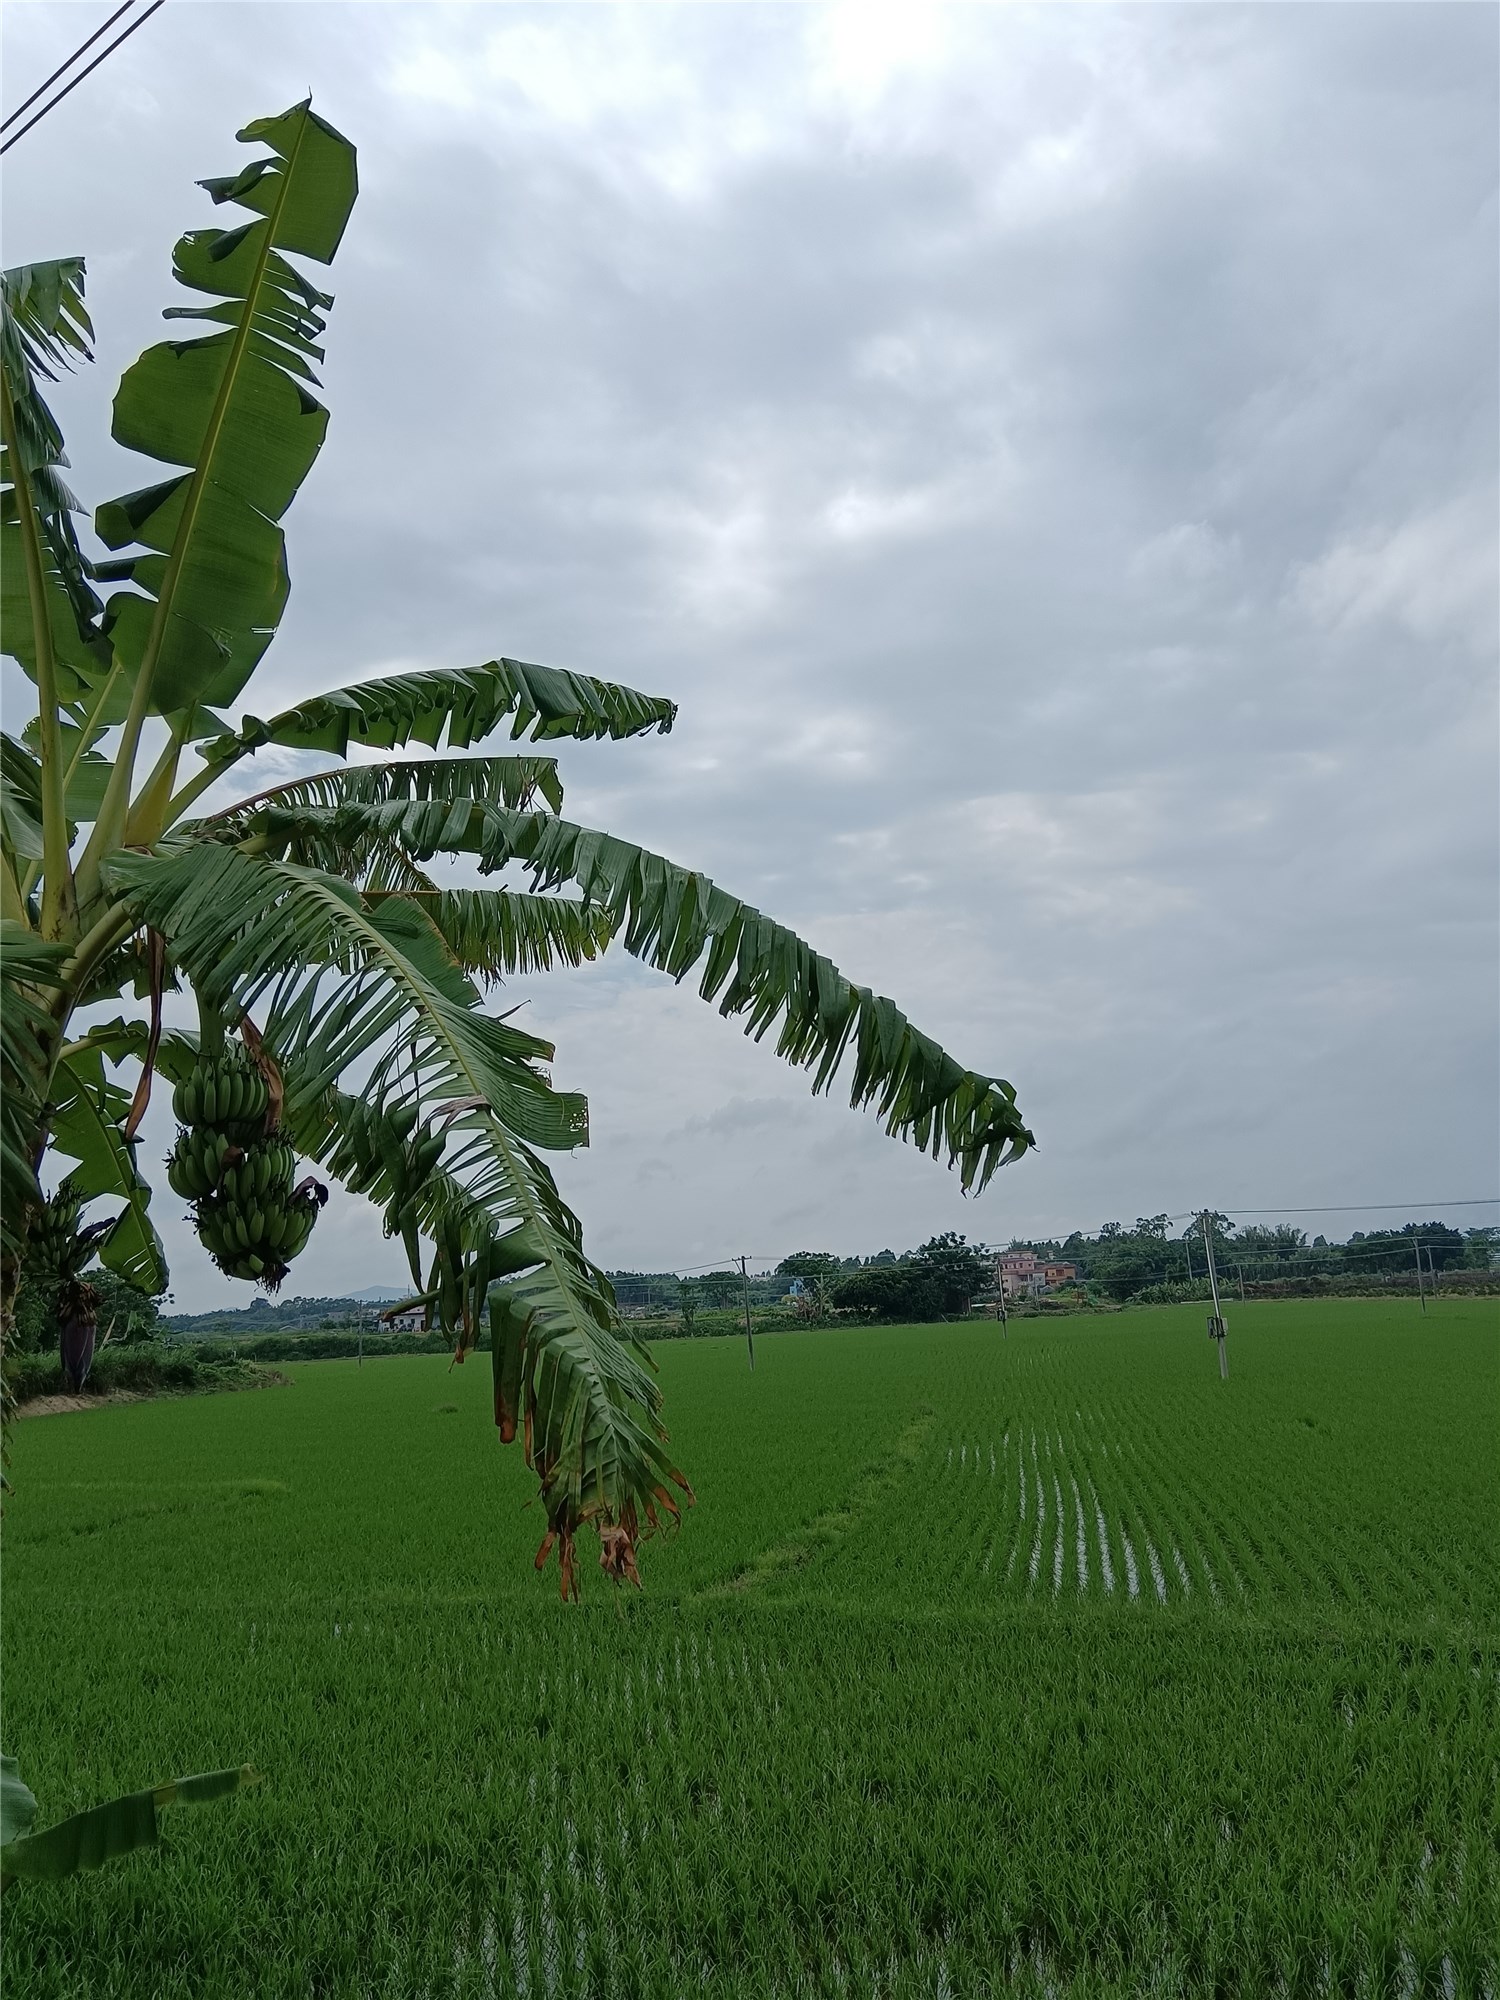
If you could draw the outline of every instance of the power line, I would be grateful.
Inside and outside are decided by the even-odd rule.
[[[739,1275],[735,1268],[740,1262],[739,1252],[730,1257],[694,1267],[685,1267],[678,1265],[665,1266],[662,1274],[646,1274],[651,1275],[663,1275],[668,1271],[677,1276],[691,1276],[709,1272],[732,1275]],[[749,1261],[762,1262],[774,1261],[770,1254],[745,1253]]]
[[[1332,1206],[1308,1206],[1284,1205],[1272,1208],[1247,1208],[1234,1205],[1227,1211],[1210,1211],[1223,1214],[1230,1220],[1237,1216],[1256,1215],[1278,1216],[1300,1214],[1384,1212],[1409,1212],[1425,1208],[1429,1211],[1474,1206],[1500,1206],[1500,1197],[1441,1202],[1379,1203],[1364,1202]],[[1066,1235],[1038,1236],[1037,1240],[1065,1242],[1075,1236],[1086,1239],[1097,1238],[1105,1227],[1118,1227],[1122,1234],[1133,1234],[1116,1217],[1108,1224],[1067,1230]],[[1159,1217],[1141,1218],[1152,1221],[1161,1220],[1168,1224],[1185,1221],[1196,1222],[1202,1210],[1193,1210]]]
[[[7,129],[72,66],[84,52],[136,4],[136,0],[125,0],[123,4],[28,97],[0,122],[0,132]]]
[[[1385,1203],[1358,1203],[1332,1206],[1308,1207],[1285,1206],[1272,1208],[1249,1208],[1235,1207],[1231,1212],[1236,1215],[1253,1214],[1272,1215],[1314,1213],[1345,1213],[1371,1211],[1406,1211],[1423,1208],[1435,1209],[1475,1206],[1500,1206],[1500,1197],[1448,1201],[1411,1202],[1399,1204]]]
[[[74,77],[29,120],[0,145],[0,155],[7,151],[32,129],[90,74],[123,44],[153,14],[164,4],[165,0],[153,0],[99,55]],[[5,123],[9,124],[69,68],[135,1],[127,0],[127,7],[123,7],[72,54],[67,60]]]
[[[1371,1238],[1372,1248],[1365,1241],[1323,1247],[1305,1246],[1281,1255],[1250,1252],[1232,1240],[1221,1241],[1218,1248],[1237,1267],[1250,1274],[1276,1272],[1286,1276],[1307,1275],[1361,1275],[1341,1262],[1345,1252],[1358,1263],[1383,1259],[1404,1259],[1416,1244],[1427,1250],[1455,1251],[1463,1247],[1451,1238],[1412,1235],[1402,1237],[1394,1243]],[[1170,1279],[1174,1270],[1183,1268],[1169,1263],[1161,1266],[1162,1279]],[[1334,1267],[1323,1271],[1306,1270],[1310,1264]]]

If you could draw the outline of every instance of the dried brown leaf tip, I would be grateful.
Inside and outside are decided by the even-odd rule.
[[[602,1522],[598,1524],[600,1543],[600,1569],[614,1582],[628,1581],[641,1589],[637,1560],[638,1529],[633,1519],[618,1523]],[[560,1593],[564,1602],[582,1600],[577,1561],[576,1526],[560,1522],[548,1528],[535,1559],[535,1567],[539,1573],[545,1566],[555,1545],[558,1552],[560,1571]]]
[[[599,1529],[600,1545],[600,1566],[606,1575],[616,1582],[627,1580],[640,1589],[641,1584],[636,1561],[635,1535],[628,1526],[603,1524]]]
[[[580,1601],[581,1596],[576,1573],[575,1531],[566,1527],[548,1528],[535,1559],[535,1567],[539,1573],[544,1567],[555,1543],[558,1548],[560,1571],[560,1592],[563,1602]]]

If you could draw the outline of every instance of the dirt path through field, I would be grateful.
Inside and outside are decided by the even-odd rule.
[[[15,1414],[21,1418],[80,1412],[119,1404],[132,1403],[148,1399],[144,1392],[122,1390],[99,1396],[60,1394],[32,1398],[19,1406]]]
[[[234,1382],[189,1389],[141,1390],[118,1389],[102,1394],[56,1394],[30,1398],[16,1408],[15,1415],[19,1418],[77,1413],[150,1400],[176,1400],[204,1394],[233,1393],[248,1390],[290,1385],[290,1378],[275,1371],[265,1370],[264,1379],[251,1382]]]

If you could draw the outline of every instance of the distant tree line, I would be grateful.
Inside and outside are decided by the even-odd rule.
[[[922,1323],[966,1314],[975,1298],[993,1286],[993,1254],[981,1245],[970,1245],[963,1235],[947,1231],[900,1258],[887,1251],[867,1260],[838,1260],[804,1252],[784,1261],[779,1270],[791,1276],[811,1277],[822,1286],[821,1301],[827,1309],[863,1320],[893,1323]]]
[[[948,1231],[907,1252],[883,1250],[862,1258],[806,1249],[783,1258],[773,1273],[750,1273],[747,1290],[754,1315],[787,1307],[792,1281],[802,1281],[791,1307],[799,1320],[816,1324],[836,1317],[868,1322],[921,1323],[959,1316],[994,1289],[994,1249]],[[1424,1274],[1500,1268],[1500,1227],[1460,1229],[1435,1221],[1354,1234],[1338,1243],[1288,1224],[1235,1226],[1217,1212],[1208,1219],[1221,1283],[1230,1291],[1241,1277],[1250,1285],[1286,1279],[1403,1278],[1416,1272],[1419,1253]],[[358,1335],[382,1332],[378,1305],[344,1298],[305,1297],[195,1314],[163,1314],[171,1295],[153,1298],[104,1269],[87,1273],[100,1295],[98,1324],[100,1344],[123,1346],[151,1342],[318,1334],[327,1337],[329,1353],[354,1353]],[[1168,1216],[1159,1215],[1062,1238],[1014,1240],[1007,1248],[1033,1251],[1039,1261],[1073,1264],[1077,1291],[1119,1304],[1159,1287],[1198,1283],[1207,1276],[1200,1222],[1174,1233]],[[675,1320],[683,1333],[722,1331],[712,1316],[741,1311],[747,1285],[738,1268],[681,1276],[674,1272],[609,1272],[618,1302],[627,1316]],[[23,1288],[16,1311],[15,1348],[22,1353],[50,1355],[59,1345],[55,1303],[42,1287]],[[266,1361],[309,1350],[276,1343],[247,1351]]]
[[[1399,1229],[1355,1233],[1342,1244],[1286,1224],[1234,1226],[1228,1216],[1214,1212],[1207,1220],[1220,1280],[1231,1289],[1241,1276],[1248,1282],[1307,1277],[1343,1278],[1415,1275],[1419,1251],[1424,1273],[1460,1269],[1488,1271],[1500,1258],[1500,1229],[1479,1227],[1465,1232],[1439,1222],[1405,1224]],[[899,1256],[887,1251],[866,1260],[804,1251],[782,1261],[778,1273],[820,1283],[820,1303],[835,1313],[888,1322],[922,1322],[962,1314],[976,1298],[993,1295],[995,1251],[949,1233]],[[1008,1249],[1033,1251],[1039,1263],[1072,1264],[1077,1279],[1060,1289],[1121,1303],[1154,1286],[1202,1282],[1208,1274],[1200,1220],[1175,1233],[1168,1215],[1139,1218],[1133,1228],[1115,1222],[1090,1235],[1075,1231],[1064,1238],[1013,1240]]]
[[[1212,1212],[1207,1221],[1220,1280],[1231,1286],[1242,1276],[1248,1284],[1293,1278],[1415,1275],[1419,1253],[1423,1272],[1462,1269],[1486,1271],[1494,1267],[1500,1234],[1493,1226],[1461,1231],[1441,1222],[1409,1223],[1397,1229],[1353,1233],[1347,1242],[1332,1242],[1288,1224],[1234,1226],[1226,1215]],[[1065,1238],[1016,1243],[1010,1247],[1034,1250],[1039,1260],[1073,1263],[1080,1283],[1120,1303],[1152,1286],[1202,1280],[1207,1274],[1202,1225],[1198,1218],[1174,1235],[1167,1215],[1139,1218],[1132,1229],[1112,1222],[1093,1235],[1074,1232]]]
[[[803,1249],[783,1258],[772,1274],[750,1274],[747,1287],[753,1313],[787,1303],[793,1281],[800,1281],[792,1304],[800,1320],[812,1323],[838,1318],[890,1323],[923,1323],[963,1315],[976,1300],[994,1297],[996,1250],[949,1231],[910,1251],[887,1249],[863,1257]],[[1222,1284],[1306,1278],[1347,1279],[1415,1276],[1419,1252],[1424,1275],[1462,1269],[1486,1272],[1500,1263],[1500,1228],[1480,1227],[1463,1231],[1435,1221],[1354,1234],[1344,1243],[1287,1224],[1234,1226],[1227,1214],[1211,1213],[1207,1221]],[[1200,1284],[1207,1276],[1201,1221],[1173,1230],[1172,1219],[1163,1214],[1051,1239],[1014,1239],[1006,1248],[1033,1251],[1039,1263],[1071,1263],[1077,1279],[1059,1290],[1119,1304],[1160,1286]],[[622,1309],[679,1320],[685,1333],[722,1330],[710,1317],[741,1310],[747,1285],[737,1268],[679,1277],[676,1273],[610,1272]]]
[[[288,1335],[312,1332],[348,1332],[352,1339],[360,1330],[379,1330],[379,1307],[367,1301],[325,1297],[301,1297],[273,1302],[260,1296],[244,1309],[218,1308],[199,1314],[173,1314],[161,1310],[172,1303],[171,1293],[154,1298],[104,1268],[90,1268],[87,1280],[99,1295],[98,1338],[101,1346],[207,1339],[244,1340],[262,1335]],[[17,1300],[15,1346],[20,1353],[53,1353],[58,1347],[58,1323],[54,1297],[45,1286],[26,1285]]]

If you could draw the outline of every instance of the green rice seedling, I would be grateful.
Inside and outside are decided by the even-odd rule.
[[[1496,1797],[1500,1794],[1500,1590],[1492,1557],[1497,1480],[1489,1425],[1500,1374],[1494,1309],[1477,1300],[1419,1315],[1368,1302],[1255,1305],[1236,1318],[1236,1373],[1227,1386],[1202,1368],[1195,1306],[1069,1322],[821,1332],[765,1336],[751,1378],[733,1341],[667,1344],[657,1353],[701,1497],[694,1534],[662,1546],[643,1593],[567,1609],[527,1588],[525,1556],[536,1545],[524,1473],[493,1449],[487,1379],[427,1357],[302,1365],[277,1395],[141,1404],[17,1426],[4,1641],[9,1721],[30,1782],[59,1817],[150,1769],[211,1769],[250,1744],[267,1779],[225,1815],[184,1815],[165,1844],[78,1884],[31,1884],[7,1905],[0,1966],[7,1995],[433,1994],[595,2000],[621,1995],[1077,1996],[1440,1993],[1476,2000],[1500,1987]],[[68,1664],[91,1660],[89,1735],[79,1741]],[[435,1504],[426,1454],[442,1449],[447,1481]]]

